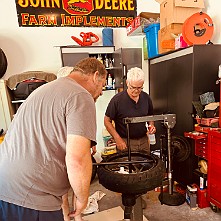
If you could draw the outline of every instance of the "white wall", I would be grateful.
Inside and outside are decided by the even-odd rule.
[[[17,14],[15,0],[0,0],[0,46],[7,56],[8,62],[8,67],[6,73],[3,77],[5,79],[14,74],[23,73],[21,72],[35,70],[48,71],[56,73],[61,66],[60,52],[58,47],[54,46],[69,45],[78,45],[71,38],[72,34],[78,38],[81,31],[86,32],[92,31],[100,37],[100,41],[93,45],[102,45],[102,28],[87,28],[65,27],[19,27],[18,24]],[[142,47],[142,37],[127,37],[125,28],[114,28],[114,41],[116,49],[120,47]],[[138,7],[137,5],[138,13],[142,11],[159,12],[159,4],[153,0],[138,0]]]
[[[36,70],[49,71],[55,73],[61,66],[61,62],[59,48],[54,46],[67,45],[77,45],[71,38],[72,35],[79,37],[81,31],[86,32],[91,31],[98,35],[101,39],[95,45],[102,45],[102,28],[87,28],[65,27],[19,27],[18,24],[17,14],[15,0],[0,0],[0,48],[2,48],[6,55],[8,60],[8,67],[6,73],[2,78],[6,79],[13,74],[17,74],[26,71]],[[216,44],[221,43],[220,28],[221,15],[220,12],[220,0],[205,0],[205,12],[213,19],[215,31],[211,41]],[[114,28],[114,41],[116,49],[120,47],[142,47],[142,37],[127,37],[125,28]],[[154,0],[137,0],[137,10],[138,14],[143,11],[152,12],[159,12],[160,10],[159,4]],[[147,61],[143,61],[143,67],[146,73],[147,71]],[[146,82],[145,89],[148,90],[148,82]]]
[[[205,7],[204,12],[208,14],[211,18],[213,20],[214,28],[214,32],[213,36],[211,40],[214,44],[221,44],[221,21],[220,4],[220,0],[204,0],[205,4]]]

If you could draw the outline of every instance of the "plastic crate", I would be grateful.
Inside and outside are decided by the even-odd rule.
[[[144,31],[146,35],[147,43],[148,58],[151,58],[156,56],[159,55],[158,44],[158,32],[160,28],[160,23],[156,23],[152,24],[145,28]]]
[[[220,117],[216,117],[212,118],[196,118],[197,123],[203,125],[208,126],[212,126],[212,124],[216,124],[214,123],[218,124],[219,118]]]

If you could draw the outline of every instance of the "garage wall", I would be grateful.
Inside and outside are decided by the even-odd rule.
[[[221,44],[221,14],[219,13],[220,9],[220,0],[204,0],[205,4],[205,8],[204,12],[208,14],[212,19],[214,24],[214,33],[212,39],[211,39],[214,44]]]
[[[26,71],[37,70],[48,71],[56,73],[61,66],[60,52],[57,46],[66,45],[77,45],[71,38],[72,35],[79,37],[80,31],[87,32],[92,31],[100,37],[100,41],[93,45],[102,45],[102,28],[87,28],[65,27],[19,27],[18,24],[15,0],[0,0],[0,46],[6,54],[9,63],[7,71],[3,78],[6,79],[12,75]],[[116,49],[120,47],[142,47],[142,37],[127,37],[125,28],[114,28],[114,41]],[[138,14],[141,11],[159,12],[159,4],[153,0],[138,0],[137,3]]]
[[[65,27],[43,27],[27,28],[18,26],[16,7],[15,0],[0,0],[0,48],[2,48],[6,55],[8,60],[8,66],[7,71],[3,78],[6,79],[11,75],[20,73],[25,71],[38,70],[47,71],[55,73],[61,66],[61,62],[59,48],[55,46],[64,45],[72,45],[76,44],[71,38],[72,35],[79,36],[80,31],[87,32],[91,31],[98,35],[101,39],[102,35],[102,28],[87,28]],[[220,0],[205,0],[205,5],[206,7],[204,11],[210,15],[214,22],[215,28],[215,32],[212,39],[212,42],[217,44],[221,42],[220,29],[221,14],[219,13],[220,8],[219,4]],[[120,47],[142,47],[142,37],[127,37],[125,28],[114,28],[114,41],[116,49]],[[154,0],[137,0],[137,8],[138,14],[143,11],[152,12],[159,12],[159,4]],[[147,73],[147,61],[143,61],[143,68]],[[102,45],[102,39],[100,41],[93,45]],[[147,85],[149,84],[145,81],[145,89],[148,91]]]

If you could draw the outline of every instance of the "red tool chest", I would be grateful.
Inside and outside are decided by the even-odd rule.
[[[220,208],[221,208],[221,130],[217,131],[209,131],[208,134],[208,168],[207,179],[208,177],[207,183],[208,181],[207,190],[208,192],[207,197],[209,202]]]

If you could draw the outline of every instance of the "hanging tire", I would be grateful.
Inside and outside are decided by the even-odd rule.
[[[143,194],[161,185],[163,180],[165,176],[165,172],[166,170],[163,162],[156,156],[138,152],[131,152],[131,161],[148,161],[143,163],[135,163],[131,164],[132,172],[127,174],[123,174],[118,172],[123,165],[125,171],[129,173],[129,164],[121,164],[103,165],[99,165],[97,172],[100,184],[101,184],[106,188],[112,191],[121,193],[126,194]],[[107,157],[103,159],[102,163],[109,162],[123,162],[128,161],[128,153],[118,153]]]
[[[93,165],[92,169],[92,173],[91,182],[95,179],[97,172],[97,166],[95,165]],[[92,163],[96,163],[96,161],[94,157],[92,155]]]
[[[7,67],[7,59],[2,49],[0,47],[0,78],[2,78],[6,71]]]
[[[191,151],[191,147],[189,143],[185,137],[176,135],[173,135],[172,138],[171,145],[172,153],[173,157],[176,162],[182,162],[188,159],[190,155]]]

